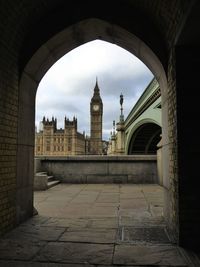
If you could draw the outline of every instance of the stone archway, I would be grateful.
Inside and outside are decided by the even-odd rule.
[[[139,58],[152,72],[155,76],[160,86],[162,94],[163,140],[165,147],[165,156],[163,178],[167,196],[169,188],[168,176],[168,157],[169,144],[168,141],[168,118],[167,83],[166,74],[162,63],[153,51],[141,40],[131,33],[120,27],[99,19],[92,18],[81,21],[60,32],[43,44],[29,60],[22,72],[19,90],[19,115],[18,136],[17,169],[17,179],[18,183],[23,180],[23,186],[18,189],[17,194],[17,219],[18,223],[31,215],[33,207],[33,192],[32,188],[33,178],[34,140],[35,100],[36,91],[40,81],[48,69],[61,57],[74,48],[87,42],[100,38],[105,41],[113,43],[127,50]],[[168,206],[167,201],[165,206]]]
[[[121,38],[121,46],[133,53],[129,48],[138,47],[145,43],[144,49],[138,50],[138,56],[152,71],[156,75],[162,90],[162,101],[164,166],[163,173],[165,178],[166,198],[166,212],[170,227],[175,237],[175,241],[182,245],[199,250],[199,193],[198,170],[199,134],[196,129],[199,118],[199,99],[198,95],[199,75],[199,26],[200,22],[199,17],[200,3],[196,0],[189,1],[145,0],[137,1],[131,0],[125,1],[101,1],[97,3],[93,1],[63,1],[33,0],[27,1],[3,1],[0,9],[1,31],[0,59],[1,83],[0,87],[1,115],[0,133],[1,137],[1,188],[0,186],[2,202],[0,209],[1,219],[0,233],[4,233],[16,225],[16,213],[18,223],[32,215],[32,175],[32,171],[33,145],[32,134],[34,125],[30,124],[34,119],[34,95],[41,76],[38,80],[36,68],[42,75],[64,52],[62,46],[68,45],[69,50],[83,43],[97,38],[109,41],[114,43]],[[103,38],[97,34],[101,31],[96,25],[86,39],[82,34],[82,30],[75,26],[75,32],[71,25],[91,17],[95,17],[110,22],[111,27],[106,28]],[[56,45],[59,51],[55,52],[55,46],[47,48],[46,45],[51,38],[57,39],[57,33],[70,28],[74,39],[71,44],[71,39],[65,39],[65,34]],[[116,24],[129,31],[119,31],[119,35],[113,33]],[[157,59],[161,63],[156,65],[152,58]],[[40,59],[35,53],[40,50]],[[21,80],[19,92],[20,75],[24,76]],[[131,33],[135,34],[139,39],[133,37]],[[163,66],[167,74],[167,83],[166,78]],[[159,68],[163,74],[159,75]],[[43,71],[40,70],[43,63]]]

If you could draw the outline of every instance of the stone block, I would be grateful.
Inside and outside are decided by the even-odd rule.
[[[98,175],[87,175],[87,183],[100,183],[98,184],[105,183],[126,183],[127,181],[127,176],[125,175],[100,175],[96,174]]]
[[[86,175],[78,174],[64,174],[58,175],[60,174],[55,174],[55,177],[60,180],[64,183],[75,183],[73,184],[86,183],[87,181],[87,177]]]
[[[47,174],[37,173],[36,173],[34,177],[34,190],[45,190],[49,187],[47,185],[48,181],[48,177]]]

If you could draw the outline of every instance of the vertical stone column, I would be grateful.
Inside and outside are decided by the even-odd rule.
[[[116,153],[116,136],[114,133],[111,137],[111,155],[115,155]]]
[[[119,121],[121,122],[117,123],[117,142],[116,153],[119,154],[125,154],[125,130],[124,121]]]
[[[18,114],[19,118],[18,129],[17,152],[17,184],[16,201],[17,209],[16,218],[18,224],[33,215],[33,190],[34,168],[34,149],[35,145],[34,141],[35,129],[35,97],[37,85],[35,81],[30,78],[28,74],[24,74],[23,79],[20,85],[19,98],[19,107]]]

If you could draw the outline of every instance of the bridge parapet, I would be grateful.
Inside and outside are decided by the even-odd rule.
[[[129,156],[80,156],[58,157],[37,157],[35,160],[35,172],[45,171],[52,175],[63,183],[135,183],[139,184],[148,183],[158,183],[157,166],[157,157],[154,155],[133,155]]]

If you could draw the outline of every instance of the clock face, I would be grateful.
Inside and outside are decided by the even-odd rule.
[[[95,104],[94,106],[93,104],[93,109],[94,111],[98,111],[99,109],[99,105]]]

